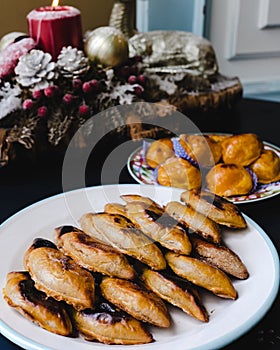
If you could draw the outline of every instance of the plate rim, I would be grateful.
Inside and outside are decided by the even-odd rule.
[[[141,184],[152,185],[152,184],[148,184],[141,181],[135,174],[132,169],[131,164],[132,161],[134,157],[137,153],[143,149],[143,146],[139,146],[132,152],[131,153],[128,158],[126,163],[127,169],[131,177],[139,184]],[[263,197],[254,198],[249,200],[235,200],[232,198],[240,198],[243,196],[235,196],[227,199],[234,204],[248,204],[267,199],[270,199],[280,194],[280,190],[279,192],[275,192],[269,196]],[[232,133],[212,132],[211,132],[203,132],[199,133],[193,133],[196,135],[226,135],[230,136],[235,134]],[[272,148],[276,150],[280,153],[280,147],[276,145],[266,141],[263,141],[264,146],[267,146]],[[168,187],[158,184],[153,184],[154,185],[152,186],[157,186]]]
[[[269,310],[276,298],[280,286],[279,263],[279,256],[275,246],[267,233],[263,230],[261,226],[248,216],[243,214],[246,221],[250,223],[257,231],[266,243],[272,258],[275,273],[275,277],[270,293],[265,301],[257,311],[246,321],[235,329],[217,339],[213,339],[210,343],[205,344],[194,347],[193,350],[207,350],[211,347],[215,346],[216,349],[225,346],[234,341],[235,341],[252,329],[265,315]],[[3,233],[3,229],[19,216],[24,215],[35,207],[42,206],[50,201],[58,199],[67,195],[75,194],[76,192],[85,191],[92,191],[100,189],[119,186],[124,188],[129,187],[140,188],[141,186],[153,188],[153,185],[145,184],[112,184],[110,185],[103,185],[81,188],[57,194],[38,201],[20,210],[5,220],[0,226],[0,238]],[[52,348],[41,344],[19,333],[4,322],[1,315],[0,324],[0,331],[2,335],[17,345],[23,347],[28,350],[52,350]],[[174,190],[179,192],[183,190],[175,188],[161,186],[166,192]],[[148,344],[144,345],[132,346],[135,348],[146,348]],[[161,344],[162,347],[165,344]]]

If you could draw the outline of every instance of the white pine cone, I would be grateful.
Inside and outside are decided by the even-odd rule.
[[[55,76],[55,71],[56,64],[52,61],[52,57],[49,53],[45,53],[40,50],[33,50],[21,57],[15,69],[16,77],[17,82],[24,87],[30,87],[34,89],[39,90],[44,89],[50,85],[51,81]]]
[[[76,49],[78,48],[73,48],[70,46],[63,48],[57,60],[57,66],[60,72],[64,77],[69,78],[78,78],[87,73],[90,67],[88,58],[85,56],[83,51]]]

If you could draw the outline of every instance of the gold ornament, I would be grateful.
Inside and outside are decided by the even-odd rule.
[[[86,34],[84,49],[86,54],[90,60],[96,63],[106,67],[114,67],[122,64],[127,61],[129,56],[129,52],[128,41],[120,30],[109,26],[102,26],[104,27],[99,27]]]
[[[6,34],[1,38],[0,43],[0,52],[4,50],[7,46],[13,43],[17,38],[25,36],[25,37],[29,36],[25,33],[21,32],[11,32]]]

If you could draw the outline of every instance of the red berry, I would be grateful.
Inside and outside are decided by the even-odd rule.
[[[90,84],[93,89],[93,91],[97,91],[99,89],[99,85],[100,85],[98,80],[94,79],[93,78],[90,82]]]
[[[143,62],[143,60],[142,56],[138,55],[137,55],[133,57],[133,60],[136,62]]]
[[[39,117],[44,117],[46,116],[48,112],[48,108],[45,106],[43,106],[37,109],[39,110],[37,112]]]
[[[55,85],[51,85],[53,86],[50,86],[45,89],[44,88],[44,93],[46,97],[51,98],[55,96],[55,94],[56,96],[59,90],[59,87]]]
[[[68,105],[70,105],[73,101],[73,95],[69,94],[65,94],[63,97],[63,102]]]
[[[141,85],[138,85],[134,87],[134,93],[137,95],[141,95],[143,93],[144,89]]]
[[[85,116],[89,114],[90,110],[89,106],[84,104],[80,106],[79,109],[79,113],[81,116]]]
[[[130,67],[126,65],[124,67],[123,65],[120,69],[120,71],[119,71],[121,76],[124,77],[128,77],[130,74]]]
[[[33,98],[37,100],[41,98],[43,94],[43,91],[41,90],[34,90],[32,94]]]
[[[91,82],[85,82],[82,87],[82,88],[84,92],[84,93],[88,94],[93,92],[93,88],[91,84]]]
[[[130,77],[129,75],[128,82],[128,83],[132,85],[137,83],[137,81],[138,81],[136,76],[135,75],[131,75]]]
[[[74,89],[79,89],[81,88],[83,84],[81,80],[79,79],[75,79],[72,81],[72,85]]]
[[[27,99],[23,102],[22,106],[24,110],[31,110],[34,105],[34,103],[31,99]]]
[[[132,66],[131,65],[130,70],[131,75],[138,75],[138,67],[136,66]]]
[[[140,75],[139,74],[138,79],[139,84],[144,85],[145,85],[146,81],[146,76],[144,75]]]

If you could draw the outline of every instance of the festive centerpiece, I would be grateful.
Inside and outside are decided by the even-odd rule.
[[[146,113],[169,115],[173,106],[183,113],[192,108],[211,107],[204,97],[210,95],[217,105],[217,90],[221,83],[221,77],[216,80],[217,68],[214,52],[210,44],[205,39],[196,37],[190,33],[139,33],[132,27],[133,23],[129,21],[132,1],[128,0],[119,0],[115,2],[108,27],[104,26],[82,33],[81,16],[79,9],[69,6],[59,6],[59,1],[54,0],[51,6],[41,7],[31,11],[27,17],[29,33],[10,32],[0,40],[0,165],[6,165],[23,156],[33,158],[43,153],[64,152],[71,138],[82,124],[97,113],[118,105],[131,105],[135,102],[160,102],[158,111],[154,109]],[[179,39],[181,54],[192,63],[184,61],[183,71],[178,68],[178,57],[168,57],[162,52],[157,52],[158,47],[168,47],[175,37]],[[111,128],[122,132],[120,126],[125,122],[122,116],[109,113],[104,123],[110,123]],[[223,103],[229,103],[234,101],[227,96],[238,96],[242,90],[240,84],[233,94],[226,94]],[[130,137],[139,137],[132,129]],[[187,51],[199,53],[194,56]],[[192,104],[188,99],[192,95]],[[140,122],[136,117],[135,124]],[[214,91],[211,91],[215,81]]]

